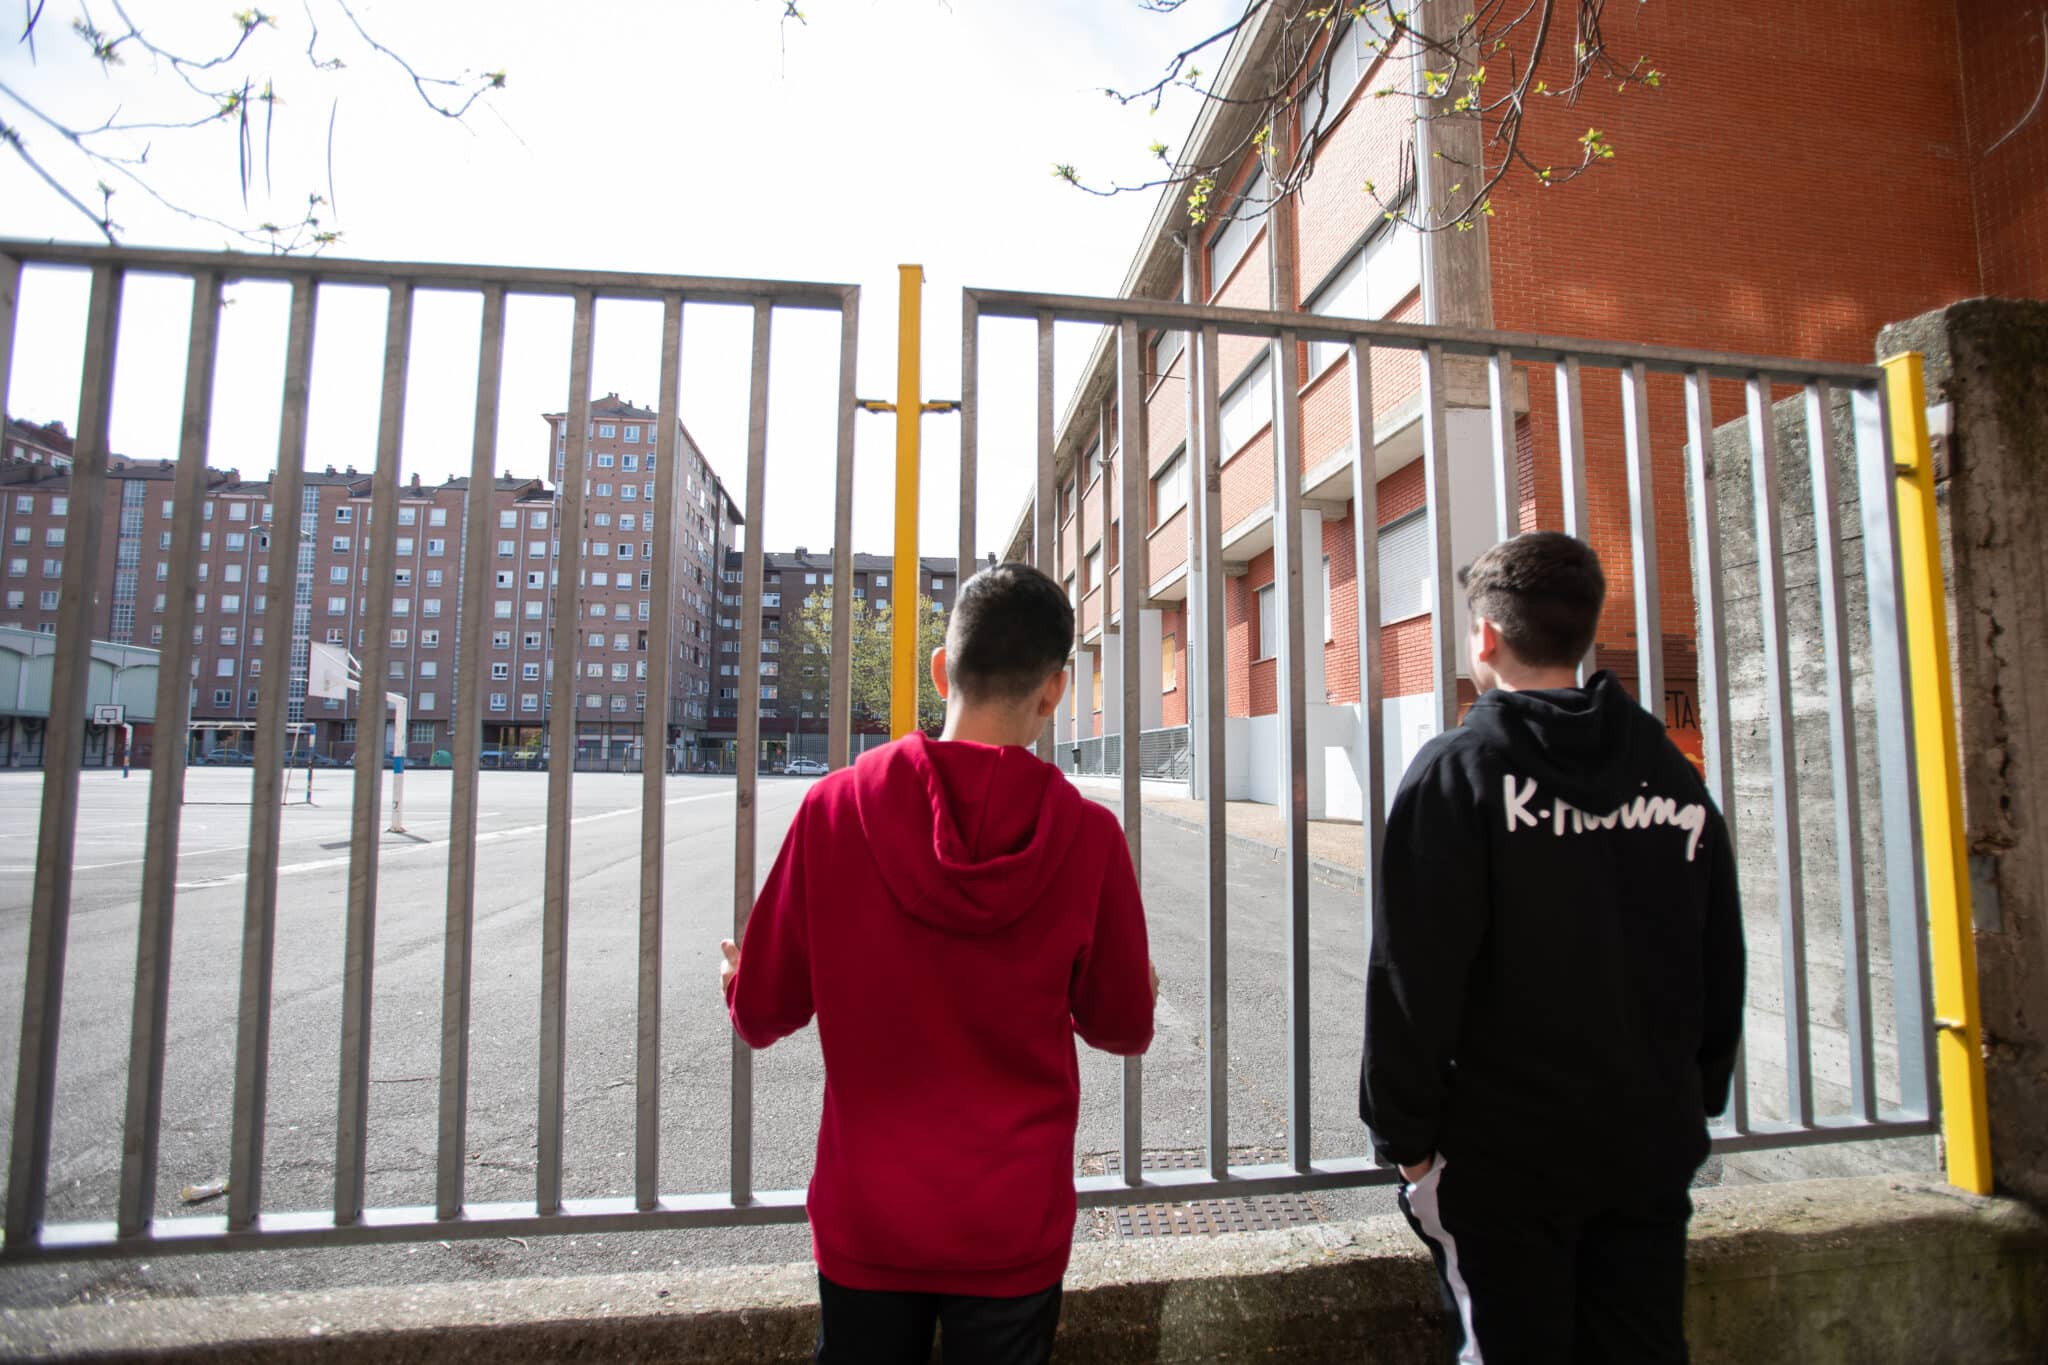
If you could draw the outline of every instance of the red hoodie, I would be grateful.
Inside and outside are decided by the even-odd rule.
[[[1142,1053],[1154,1031],[1146,927],[1126,842],[1114,814],[1081,796],[1058,771],[1022,748],[933,741],[915,732],[819,782],[804,799],[745,929],[739,970],[726,994],[735,1029],[753,1048],[765,1047],[817,1017],[827,1076],[816,1164],[807,1199],[817,1264],[824,1276],[847,1288],[1015,1297],[1058,1283],[1068,1262],[1076,1213],[1074,1151],[1080,1082],[1073,1035],[1114,1054]]]

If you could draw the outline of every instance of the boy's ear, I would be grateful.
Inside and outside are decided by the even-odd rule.
[[[942,700],[950,698],[950,684],[946,663],[946,651],[943,645],[934,650],[930,660],[930,673],[938,694]]]
[[[1488,618],[1474,615],[1472,619],[1473,638],[1472,645],[1475,661],[1493,665],[1500,656],[1503,645],[1501,634],[1496,623]]]
[[[1066,669],[1063,667],[1053,673],[1042,688],[1038,698],[1037,715],[1042,720],[1051,717],[1057,709],[1066,691],[1068,679]]]

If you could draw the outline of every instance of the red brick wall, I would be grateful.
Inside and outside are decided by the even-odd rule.
[[[1909,0],[1878,22],[1865,4],[1817,0],[1795,6],[1632,6],[1622,33],[1610,15],[1610,37],[1669,73],[1661,92],[1590,90],[1576,107],[1542,104],[1528,122],[1525,145],[1539,162],[1565,163],[1586,126],[1608,132],[1617,158],[1574,184],[1549,190],[1512,176],[1498,189],[1489,240],[1497,327],[1804,357],[1868,361],[1878,327],[1977,292],[1975,255],[1955,64],[1955,12],[1947,0]],[[1618,378],[1612,370],[1586,371],[1585,401],[1590,531],[1608,566],[1611,592],[1599,639],[1611,647],[1633,647],[1633,595]],[[1682,631],[1692,624],[1682,459],[1685,430],[1677,380],[1652,381],[1650,435],[1664,625]],[[1531,371],[1534,522],[1559,527],[1554,381],[1548,368]],[[1800,71],[1799,105],[1826,115],[1794,118],[1785,85],[1765,71]],[[1715,412],[1723,421],[1741,412],[1737,387],[1716,385]],[[1562,49],[1547,77],[1558,85],[1570,55]]]
[[[2041,7],[2004,0],[1958,0],[1959,68],[1968,95],[1964,105],[1982,293],[1994,296],[2048,299],[2048,109],[2038,110],[2030,121],[1993,150],[1985,150],[2016,127],[2038,90],[2047,59]]]

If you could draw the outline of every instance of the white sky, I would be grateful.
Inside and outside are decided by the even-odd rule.
[[[356,9],[374,34],[430,75],[504,68],[509,85],[458,125],[422,107],[402,74],[363,45],[323,0],[314,0],[322,53],[348,63],[335,75],[308,69],[306,10],[283,4],[245,69],[274,76],[281,97],[271,154],[275,198],[263,198],[261,121],[256,126],[258,177],[247,218],[295,219],[309,189],[326,193],[325,134],[337,98],[334,186],[344,256],[858,282],[862,287],[859,396],[894,399],[897,264],[925,266],[925,396],[957,397],[961,285],[1107,294],[1118,287],[1156,197],[1092,198],[1054,180],[1051,164],[1071,160],[1093,179],[1143,177],[1154,138],[1177,149],[1195,109],[1185,100],[1157,116],[1116,107],[1098,88],[1148,83],[1168,54],[1235,15],[1243,0],[1192,0],[1173,17],[1144,13],[1134,0],[807,0],[808,26],[780,25],[778,0],[677,0],[664,4],[361,0]],[[835,315],[780,312],[775,317],[765,545],[823,549],[831,540],[838,323]],[[402,469],[431,481],[468,470],[480,304],[475,296],[418,295]],[[74,125],[96,124],[120,104],[124,118],[190,117],[175,78],[138,51],[106,78],[67,29],[78,0],[49,0],[35,65],[9,31],[0,47],[0,81]],[[284,286],[240,285],[224,318],[210,462],[261,478],[274,464],[285,327]],[[308,464],[373,464],[385,300],[380,290],[322,291]],[[139,278],[126,291],[111,442],[119,455],[175,457],[190,288]],[[983,323],[979,549],[997,549],[1029,491],[1035,351],[1031,323]],[[696,305],[685,312],[682,416],[737,499],[743,501],[749,312]],[[24,277],[8,403],[14,416],[76,424],[86,283],[83,274],[34,270]],[[510,306],[498,469],[544,476],[547,432],[538,414],[567,407],[569,301],[526,299]],[[242,222],[233,129],[221,125],[155,136],[149,161],[159,189]],[[599,306],[593,388],[656,405],[659,305]],[[892,532],[893,418],[862,415],[858,427],[855,546],[886,553]],[[957,543],[958,417],[925,417],[921,541],[926,553],[952,555]],[[91,240],[92,226],[0,151],[0,236]],[[231,4],[130,0],[128,11],[160,46],[210,53],[232,39]],[[113,201],[128,244],[218,248],[224,234],[156,210],[130,188]],[[75,188],[95,181],[48,130],[0,95],[0,117]],[[1092,346],[1094,328],[1060,328],[1057,408]],[[117,16],[91,3],[103,29]]]

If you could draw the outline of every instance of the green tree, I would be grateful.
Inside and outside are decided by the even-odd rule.
[[[854,600],[850,617],[850,697],[853,719],[887,724],[890,716],[891,652],[895,626],[893,604]],[[831,648],[834,635],[833,610],[829,592],[810,594],[794,618],[786,619],[783,632],[784,690],[793,686],[803,707],[823,711],[829,702]],[[928,660],[932,652],[944,643],[946,616],[927,595],[919,594],[916,605],[919,728],[936,735],[944,722],[944,705],[929,676]]]

